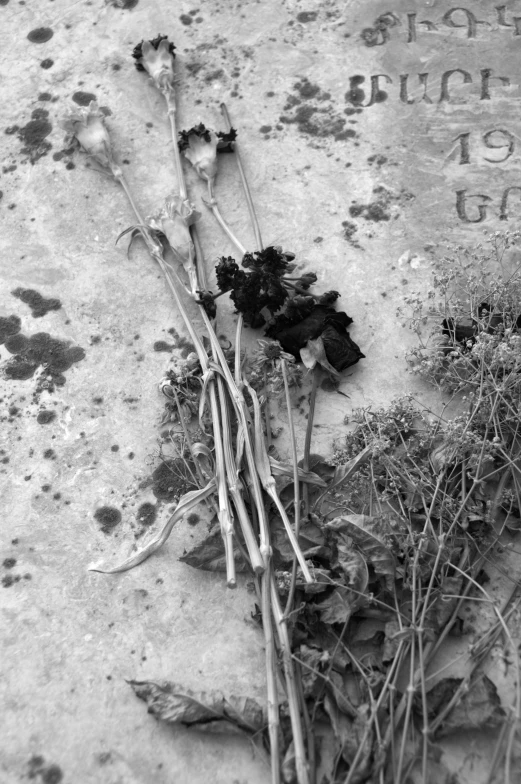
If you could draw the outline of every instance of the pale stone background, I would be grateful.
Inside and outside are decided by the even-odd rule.
[[[245,740],[206,737],[156,724],[124,679],[171,679],[193,688],[211,688],[263,698],[263,643],[250,618],[252,598],[243,587],[228,592],[222,577],[193,571],[176,558],[205,532],[182,524],[162,552],[134,571],[113,577],[86,572],[89,562],[126,553],[140,527],[135,515],[142,502],[155,502],[148,481],[156,464],[163,402],[156,387],[171,358],[152,349],[156,340],[171,340],[168,329],[183,330],[162,277],[137,242],[127,259],[125,241],[115,248],[115,237],[132,223],[131,211],[115,184],[89,168],[81,155],[55,155],[65,149],[59,122],[80,92],[93,94],[111,113],[108,123],[134,193],[144,213],[154,212],[175,183],[168,129],[161,98],[134,67],[129,53],[141,39],[167,33],[177,46],[181,127],[200,122],[222,128],[218,104],[225,100],[236,128],[265,241],[295,251],[302,267],[319,273],[317,288],[341,291],[340,305],[355,319],[351,333],[368,358],[346,373],[339,394],[319,391],[314,449],[327,455],[345,431],[343,419],[355,406],[381,404],[407,390],[434,401],[405,371],[404,350],[413,340],[395,316],[405,292],[426,284],[426,259],[447,240],[467,241],[506,225],[498,219],[503,188],[521,184],[517,151],[504,163],[487,162],[482,135],[499,126],[516,134],[519,126],[519,40],[513,19],[521,4],[513,0],[502,25],[491,2],[471,3],[479,22],[476,38],[468,39],[468,29],[439,22],[451,7],[446,1],[353,2],[274,0],[255,2],[141,0],[130,10],[123,3],[1,0],[0,15],[3,151],[0,316],[19,315],[25,336],[43,332],[84,348],[87,356],[66,372],[66,383],[51,393],[38,387],[39,372],[25,382],[2,378],[2,559],[17,559],[2,575],[2,690],[0,780],[9,784],[27,780],[33,755],[42,755],[41,781],[83,784],[179,783],[258,784],[269,781],[269,769]],[[218,186],[224,212],[247,245],[253,242],[232,156],[224,160]],[[201,188],[189,171],[190,194],[203,213],[201,235],[208,260],[234,253],[200,203]],[[462,223],[455,210],[455,191],[490,195],[492,205],[483,224]],[[61,300],[62,308],[37,319],[11,292],[21,286]],[[367,48],[359,34],[387,10],[399,19],[387,43]],[[453,102],[439,102],[441,74],[452,67],[468,69],[474,82],[452,91]],[[370,75],[384,73],[393,81],[378,86],[389,94],[386,100],[363,109],[355,89],[370,90]],[[41,147],[29,148],[23,133],[35,113],[53,126]],[[122,510],[122,521],[108,537],[92,516],[104,504]],[[491,101],[481,101],[480,69],[511,77],[510,88],[491,81]],[[476,782],[476,762],[454,749],[453,766]],[[470,164],[459,164],[457,135],[473,134]],[[419,26],[416,42],[406,43],[412,12],[437,27]],[[26,35],[40,27],[51,28],[54,36],[42,44],[29,41]],[[424,92],[417,74],[428,72],[433,104],[418,103]],[[399,101],[400,76],[410,73],[407,97],[417,104]],[[41,426],[35,417],[42,408],[57,412],[54,421]],[[222,331],[231,335],[231,311],[223,318]],[[448,21],[463,26],[467,19],[460,10]],[[156,525],[167,518],[170,506],[162,504]],[[5,369],[11,355],[0,346],[0,361]],[[515,224],[519,200],[507,217]],[[475,200],[467,204],[472,220],[476,215]],[[42,458],[52,447],[56,459]],[[508,589],[498,580],[498,596]]]

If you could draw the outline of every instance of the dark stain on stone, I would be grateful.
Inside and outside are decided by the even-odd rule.
[[[16,559],[12,557],[8,557],[10,558],[5,558],[3,562],[3,567],[6,569],[12,569],[16,564]]]
[[[368,157],[367,160],[370,165],[374,164],[379,167],[383,165],[388,162],[388,158],[386,157],[387,156],[374,154]]]
[[[201,519],[199,515],[195,513],[190,513],[186,519],[187,523],[192,526],[195,526],[200,520]]]
[[[114,452],[118,452],[119,450],[119,445],[116,444],[111,446],[111,451]]]
[[[361,217],[366,220],[376,222],[389,221],[391,217],[389,210],[390,203],[393,201],[401,201],[402,197],[394,195],[383,186],[378,186],[373,189],[374,200],[367,204],[363,204],[355,203],[349,208],[349,212],[352,217]],[[415,197],[411,194],[405,194],[405,200]]]
[[[35,318],[43,317],[50,311],[59,310],[61,307],[61,302],[56,298],[45,299],[40,293],[32,289],[18,288],[12,291],[12,295],[19,299],[30,307],[32,316]]]
[[[12,315],[8,317],[0,317],[0,344],[3,344],[9,337],[17,334],[21,328],[21,321],[19,317],[15,315]]]
[[[37,422],[40,424],[48,424],[53,421],[56,417],[56,412],[51,410],[43,410],[38,413],[37,418]]]
[[[0,0],[0,6],[6,6],[9,2],[9,0]]]
[[[355,235],[358,230],[357,225],[351,221],[346,220],[342,222],[343,230],[343,235],[346,240],[355,247],[360,247],[359,243],[355,239]]]
[[[27,337],[20,333],[20,334],[13,335],[5,341],[5,345],[8,351],[12,354],[23,354],[26,349],[27,349],[29,341]]]
[[[44,69],[49,69],[54,65],[54,61],[50,58],[46,58],[40,62],[40,67]]]
[[[139,508],[137,512],[137,520],[142,526],[147,527],[151,526],[155,522],[157,514],[157,506],[149,502],[147,502],[142,504]]]
[[[52,460],[56,459],[56,454],[55,452],[51,447],[43,452],[43,458]]]
[[[152,475],[152,489],[156,498],[164,501],[171,502],[176,500],[187,492],[196,489],[193,478],[193,466],[189,467],[186,461],[181,458],[175,458],[163,461],[154,471]]]
[[[5,345],[8,351],[15,355],[6,366],[4,370],[6,378],[13,380],[24,380],[32,377],[39,366],[43,366],[51,378],[46,382],[48,390],[52,391],[55,385],[60,386],[64,384],[66,380],[63,373],[75,363],[85,359],[85,350],[78,346],[70,346],[69,341],[63,341],[52,337],[47,333],[41,332],[29,337],[16,333],[5,341]]]
[[[122,513],[117,509],[109,506],[105,506],[100,508],[95,512],[94,517],[99,524],[100,524],[101,530],[104,534],[111,534],[113,530],[122,520]]]
[[[316,20],[318,13],[313,11],[314,12],[300,12],[296,18],[298,22],[305,24]]]
[[[51,93],[47,92],[43,92],[38,95],[38,101],[45,102],[51,101],[52,97]]]
[[[99,405],[103,403],[103,397],[99,396],[93,398],[93,403],[97,405]]]
[[[28,33],[27,37],[30,42],[35,43],[44,43],[48,41],[53,37],[54,33],[52,29],[48,27],[40,27],[34,29]]]
[[[170,352],[176,347],[174,346],[169,344],[165,341],[156,341],[153,346],[153,350],[157,352]]]
[[[48,153],[52,146],[45,138],[52,132],[52,124],[46,119],[42,118],[40,119],[33,119],[24,126],[18,130],[18,137],[23,145],[21,152],[29,157],[32,164]]]
[[[110,0],[110,4],[117,8],[121,8],[123,10],[130,10],[134,8],[138,5],[139,0]]]
[[[179,18],[182,24],[188,26],[192,24],[192,17],[186,14],[182,14]]]
[[[91,93],[82,91],[76,91],[72,96],[72,100],[77,104],[81,106],[88,106],[92,101],[96,101],[97,99],[95,95]]]
[[[41,486],[41,490],[44,492],[46,492],[50,491],[51,487],[51,485],[49,484],[45,484]]]
[[[272,126],[270,125],[264,125],[259,128],[259,132],[265,134],[269,133],[272,129]]]
[[[39,776],[42,784],[60,784],[63,779],[63,773],[60,767],[55,764],[45,765],[45,759],[40,755],[33,755],[28,764],[29,771],[27,775],[29,779],[33,779]],[[24,575],[25,579],[31,579],[31,575]]]
[[[10,587],[21,580],[21,575],[16,575],[8,574],[3,577],[1,581],[3,586],[7,588]]]
[[[186,63],[185,65],[186,69],[190,74],[194,76],[204,67],[203,63],[197,62],[192,62],[190,63]]]
[[[216,70],[211,72],[205,76],[204,81],[207,83],[209,83],[216,80],[220,78],[224,75],[224,71],[222,69],[218,69]]]
[[[318,96],[321,92],[320,88],[318,85],[310,83],[307,79],[303,78],[301,81],[294,84],[294,88],[296,89],[302,98],[307,99],[313,98]],[[325,97],[330,97],[330,94],[325,94],[324,93]]]
[[[38,120],[47,119],[49,116],[49,111],[43,108],[38,108],[33,110],[31,114],[31,118],[34,119]]]

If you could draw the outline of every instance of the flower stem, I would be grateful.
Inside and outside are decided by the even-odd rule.
[[[267,684],[267,699],[268,729],[270,744],[271,776],[271,784],[280,784],[280,768],[279,727],[279,710],[277,686],[276,657],[271,606],[271,565],[268,560],[268,566],[261,579],[261,600],[262,620],[264,635]]]
[[[290,443],[292,451],[293,476],[294,492],[294,527],[295,535],[298,541],[300,522],[300,486],[298,472],[298,467],[297,446],[291,407],[291,402],[287,371],[286,360],[281,357],[280,362],[284,383],[290,438]],[[297,561],[295,555],[293,559],[291,583],[283,617],[287,618],[292,609],[296,589]]]
[[[271,601],[277,633],[282,654],[283,665],[286,683],[288,702],[295,753],[296,772],[298,784],[309,784],[309,776],[305,750],[304,737],[295,674],[287,625],[283,615],[275,582],[272,576],[271,583]]]
[[[246,249],[235,235],[225,220],[220,212],[214,192],[214,184],[212,180],[208,180],[207,186],[208,192],[208,201],[204,200],[204,202],[212,211],[217,221],[225,233],[236,247],[239,252],[242,256],[246,253]]]
[[[239,152],[235,143],[234,148],[235,157],[239,171],[248,209],[255,237],[256,247],[257,250],[262,250],[263,246],[260,230],[256,215],[250,190],[247,181]],[[221,102],[221,111],[228,127],[228,132],[232,127],[228,111],[225,104]]]
[[[187,199],[187,192],[183,169],[180,155],[178,145],[176,123],[176,108],[175,97],[170,89],[166,88],[163,93],[167,106],[167,111],[169,118],[174,152],[174,156],[180,196],[183,200]]]
[[[313,370],[312,387],[310,395],[308,417],[304,447],[303,462],[302,466],[304,471],[309,471],[309,461],[311,444],[314,418],[316,401],[316,397],[320,373],[320,369],[318,363]],[[304,513],[306,517],[309,512],[309,496],[307,484],[304,482],[303,489]]]

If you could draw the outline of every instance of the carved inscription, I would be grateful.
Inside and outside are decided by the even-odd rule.
[[[473,74],[463,68],[455,68],[443,72],[440,77],[434,78],[427,72],[412,74],[401,74],[397,80],[387,74],[383,73],[366,76],[360,74],[350,77],[350,88],[346,95],[346,100],[356,106],[368,107],[386,101],[390,96],[406,104],[422,103],[463,102],[467,100],[459,93],[455,97],[453,88],[463,85],[479,84],[479,101],[491,100],[491,92],[493,88],[510,87],[511,77],[494,74],[493,68],[487,67]]]
[[[390,103],[395,113],[400,105],[412,110],[405,115],[414,124],[418,118],[421,127],[438,127],[441,115],[447,117],[447,134],[440,155],[440,170],[447,162],[453,167],[449,177],[458,179],[452,188],[453,208],[457,217],[463,224],[480,224],[488,220],[510,220],[521,215],[521,183],[499,182],[495,174],[489,178],[495,185],[466,185],[459,175],[468,174],[468,182],[475,182],[477,173],[501,169],[506,173],[509,166],[519,167],[519,132],[511,110],[494,109],[492,102],[512,96],[511,108],[519,106],[518,89],[521,79],[516,63],[521,50],[521,8],[513,9],[513,3],[468,3],[464,6],[449,6],[450,0],[440,8],[420,10],[404,3],[399,12],[392,9],[382,14],[360,32],[363,44],[369,48],[392,44],[381,61],[387,64],[378,74],[367,71],[351,76],[345,98],[353,107],[382,111],[378,107]],[[485,52],[483,64],[474,60],[480,51]],[[445,65],[441,52],[444,48],[450,53]],[[411,55],[418,58],[418,69],[411,65]],[[507,52],[506,66],[501,66],[503,51]],[[400,62],[407,62],[408,66],[399,72]]]
[[[376,18],[371,27],[364,28],[360,34],[366,46],[370,47],[386,45],[394,36],[408,44],[418,43],[423,34],[437,34],[441,33],[463,35],[467,38],[474,39],[493,29],[500,29],[515,37],[521,36],[521,16],[517,16],[507,10],[507,6],[503,4],[498,4],[491,9],[489,19],[481,19],[469,8],[460,6],[450,8],[442,14],[430,19],[424,18],[423,14],[413,10],[402,15],[389,11]]]

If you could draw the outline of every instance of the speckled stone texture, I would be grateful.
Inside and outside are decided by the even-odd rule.
[[[15,784],[32,778],[47,784],[265,784],[270,770],[246,739],[211,737],[159,725],[132,692],[125,679],[171,679],[186,686],[264,698],[263,641],[251,619],[253,600],[242,581],[237,591],[226,590],[223,576],[197,572],[176,560],[204,535],[207,523],[180,523],[161,552],[133,571],[112,577],[85,571],[93,560],[119,558],[168,518],[173,503],[155,495],[152,474],[160,463],[161,418],[165,407],[156,384],[182,348],[183,327],[163,279],[137,240],[127,255],[127,239],[114,241],[135,220],[121,190],[65,144],[60,122],[70,107],[96,99],[106,112],[117,155],[143,214],[153,213],[176,184],[171,145],[162,98],[135,68],[129,54],[139,40],[166,33],[177,46],[180,128],[200,122],[221,129],[220,102],[227,101],[266,242],[295,251],[300,268],[318,272],[317,290],[339,289],[341,307],[355,320],[350,332],[368,358],[344,373],[339,392],[319,390],[313,449],[327,455],[345,432],[344,416],[358,406],[382,404],[406,390],[435,401],[406,371],[404,352],[413,339],[395,315],[406,294],[426,283],[426,261],[448,241],[467,241],[514,221],[519,212],[519,19],[487,2],[468,3],[468,13],[439,0],[394,3],[275,0],[136,1],[0,0],[2,119],[0,338],[2,417],[0,464],[2,485],[1,704],[0,781]],[[248,247],[254,242],[233,156],[224,156],[217,186],[223,212]],[[203,214],[199,227],[210,271],[217,257],[234,253],[201,202],[202,189],[193,172],[186,171],[191,197]],[[233,314],[224,297],[220,314],[222,334],[233,335]],[[297,415],[301,446],[305,425],[304,410]],[[455,767],[465,764],[455,750]]]

